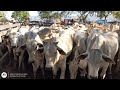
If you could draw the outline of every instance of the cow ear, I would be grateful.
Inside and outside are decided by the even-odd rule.
[[[113,64],[116,64],[110,57],[104,54],[103,53],[102,57],[105,61]]]
[[[3,43],[5,35],[3,35],[1,37]]]
[[[80,59],[84,60],[88,55],[88,53],[82,53],[84,54],[80,54],[77,59],[82,60]]]
[[[67,55],[66,54],[63,50],[58,49],[59,53],[63,55]]]
[[[9,36],[7,35],[2,35],[1,37],[3,40],[9,38]]]
[[[8,45],[10,44],[10,40],[9,36],[5,35],[3,35],[2,37],[1,35],[2,42],[5,42],[7,46]]]
[[[57,45],[57,50],[58,50],[60,54],[65,55],[66,55],[66,52],[59,47]]]

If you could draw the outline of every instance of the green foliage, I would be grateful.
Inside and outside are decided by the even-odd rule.
[[[38,13],[42,20],[43,19],[57,19],[61,20],[62,14],[63,16],[62,12],[58,11],[38,11]]]
[[[43,19],[45,18],[46,19],[50,19],[51,13],[51,11],[38,11],[39,16]]]
[[[0,21],[6,23],[4,22],[8,22],[8,19],[5,17],[0,20]]]
[[[15,19],[16,19],[20,18],[22,21],[26,18],[30,18],[28,17],[30,16],[28,11],[15,11],[13,12],[11,17]]]
[[[15,19],[16,21],[18,19],[18,15],[19,11],[15,11],[13,12],[11,17]]]
[[[100,18],[100,19],[104,18],[106,21],[106,19],[110,14],[114,14],[113,15],[116,19],[120,19],[120,11],[39,11],[39,15],[43,20],[43,18],[50,19],[52,18],[57,19],[63,16],[66,17],[67,17],[72,14],[77,12],[77,17],[78,15],[79,20],[84,21],[85,21],[88,15],[93,16],[94,15],[98,15],[96,16]]]
[[[6,18],[5,17],[6,12],[4,11],[0,11],[0,21],[1,21]]]
[[[0,11],[0,23],[1,21],[4,25],[8,20],[6,17],[6,11]]]
[[[113,11],[112,13],[113,15],[116,19],[120,19],[120,11]]]
[[[73,13],[77,12],[77,15],[79,19],[80,20],[84,22],[86,19],[88,15],[89,15],[93,16],[95,12],[96,11],[62,11],[62,14],[66,16],[71,15]]]
[[[105,18],[105,19],[113,12],[111,11],[95,11],[97,12],[97,16],[101,18],[99,19]]]

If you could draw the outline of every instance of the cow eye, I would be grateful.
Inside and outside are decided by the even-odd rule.
[[[37,46],[34,48],[37,49]]]

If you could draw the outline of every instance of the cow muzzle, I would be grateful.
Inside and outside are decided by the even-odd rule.
[[[90,79],[98,79],[98,77],[96,76],[90,76]]]
[[[46,69],[44,70],[51,71],[54,69],[52,67],[48,68],[44,68]]]

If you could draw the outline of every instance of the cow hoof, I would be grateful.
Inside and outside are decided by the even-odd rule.
[[[64,79],[64,76],[61,76],[60,79]]]

